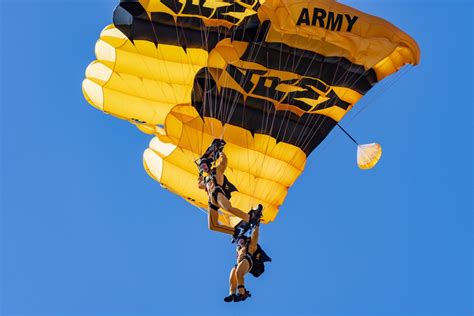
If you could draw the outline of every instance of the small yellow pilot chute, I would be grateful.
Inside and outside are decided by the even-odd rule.
[[[382,154],[382,150],[381,145],[377,143],[364,144],[360,144],[339,124],[337,124],[341,131],[353,141],[357,146],[357,163],[359,168],[364,170],[371,169],[377,164]]]
[[[358,145],[357,150],[357,163],[359,168],[364,170],[373,168],[378,162],[382,154],[382,149],[379,143],[371,143],[367,144]]]

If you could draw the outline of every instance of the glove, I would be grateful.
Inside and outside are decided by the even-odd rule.
[[[226,143],[224,140],[218,139],[214,139],[210,146],[207,149],[203,156],[203,157],[217,159],[224,148],[224,147]]]
[[[219,150],[223,150],[223,149],[226,144],[226,142],[222,139],[214,139],[212,145],[213,145]]]

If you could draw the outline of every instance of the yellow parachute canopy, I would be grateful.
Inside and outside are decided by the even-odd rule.
[[[402,31],[383,19],[367,14],[332,0],[283,0],[261,1],[244,0],[232,1],[151,0],[129,1],[120,1],[114,13],[114,23],[103,30],[96,45],[96,59],[88,66],[83,84],[83,93],[88,102],[102,111],[133,123],[143,132],[154,136],[144,154],[144,166],[148,173],[165,188],[199,207],[206,208],[208,199],[206,193],[197,189],[198,170],[194,164],[214,138],[224,139],[227,144],[225,150],[228,159],[227,178],[239,188],[230,201],[237,207],[246,210],[259,203],[264,205],[264,222],[273,221],[285,199],[288,190],[303,171],[307,157],[325,138],[332,129],[372,87],[407,64],[416,65],[420,58],[420,51],[415,41]],[[381,147],[374,145],[358,147],[358,163],[361,168],[373,167],[380,157]],[[234,225],[238,219],[222,213],[219,221]]]

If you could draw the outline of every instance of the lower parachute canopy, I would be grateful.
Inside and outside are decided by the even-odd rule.
[[[213,139],[222,137],[226,142],[225,153],[229,157],[226,175],[231,183],[238,187],[238,192],[234,192],[231,199],[233,206],[248,211],[252,205],[260,204],[264,206],[263,222],[269,222],[274,220],[278,212],[279,206],[283,203],[288,189],[300,175],[304,168],[306,156],[300,148],[283,142],[277,143],[275,139],[267,135],[261,134],[253,134],[242,128],[230,125],[224,125],[218,120],[211,118],[201,117],[192,105],[181,105],[174,108],[169,114],[165,123],[165,130],[166,136],[156,137],[151,141],[149,147],[144,154],[144,162],[145,168],[151,176],[169,190],[178,194],[199,207],[207,207],[208,198],[206,193],[197,187],[198,170],[189,157],[199,158]]]

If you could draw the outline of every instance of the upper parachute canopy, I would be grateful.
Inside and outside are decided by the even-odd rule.
[[[245,210],[260,202],[264,205],[264,220],[268,222],[274,219],[290,187],[303,170],[307,155],[313,151],[344,116],[373,86],[407,64],[418,64],[420,57],[419,47],[412,38],[385,20],[364,13],[332,0],[209,1],[177,0],[123,0],[115,10],[112,24],[104,29],[96,45],[96,60],[87,68],[83,88],[85,98],[94,106],[109,114],[130,121],[142,131],[156,136],[144,154],[144,162],[148,173],[165,187],[198,206],[206,207],[207,195],[196,187],[197,170],[192,162],[203,153],[214,138],[223,138],[227,143],[226,152],[229,158],[228,178],[240,190],[232,199],[233,204]]]

